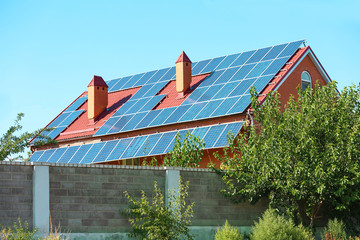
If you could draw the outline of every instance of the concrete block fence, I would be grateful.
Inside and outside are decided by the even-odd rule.
[[[126,234],[130,228],[127,219],[119,212],[128,207],[128,202],[124,195],[124,191],[128,191],[132,196],[139,197],[143,189],[148,197],[153,196],[154,181],[158,182],[158,188],[163,189],[166,199],[168,190],[172,190],[178,187],[180,176],[184,182],[189,181],[189,201],[195,202],[194,215],[190,229],[198,237],[195,239],[211,239],[219,226],[223,225],[226,219],[233,225],[238,227],[244,231],[248,231],[253,222],[267,209],[267,202],[263,201],[254,206],[246,203],[234,205],[219,192],[224,186],[220,177],[215,173],[206,169],[191,169],[167,167],[153,167],[102,165],[57,164],[43,163],[18,163],[0,162],[0,226],[11,226],[19,217],[23,221],[27,221],[30,227],[36,227],[43,233],[49,232],[50,226],[61,226],[61,232],[66,233],[70,239],[127,239]]]

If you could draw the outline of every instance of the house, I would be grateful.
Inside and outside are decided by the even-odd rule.
[[[249,114],[250,100],[250,87],[254,86],[259,93],[259,98],[262,102],[270,91],[279,91],[283,103],[292,95],[296,95],[298,86],[305,88],[313,85],[318,80],[323,86],[331,80],[310,47],[305,45],[305,40],[297,41],[196,62],[192,62],[183,51],[175,63],[171,67],[105,81],[99,76],[94,76],[84,92],[46,126],[53,129],[43,133],[57,141],[58,145],[32,146],[33,154],[29,161],[40,162],[87,164],[107,164],[140,165],[145,158],[155,157],[161,162],[162,157],[173,148],[177,132],[183,137],[188,131],[204,140],[205,144],[204,157],[199,167],[205,167],[209,161],[216,161],[212,154],[227,145],[227,134],[230,130],[235,136],[240,132]]]

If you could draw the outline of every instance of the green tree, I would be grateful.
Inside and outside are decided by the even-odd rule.
[[[175,139],[174,148],[165,155],[163,163],[164,166],[183,167],[190,167],[194,168],[199,167],[199,163],[202,159],[204,146],[205,148],[204,140],[199,138],[192,134],[188,131],[185,136],[183,140],[178,132]]]
[[[188,225],[190,225],[191,219],[193,216],[193,209],[194,203],[189,204],[185,201],[188,195],[188,181],[184,186],[180,181],[179,195],[175,194],[175,192],[169,192],[169,202],[167,206],[165,203],[165,199],[155,181],[154,186],[154,196],[150,202],[144,191],[141,191],[141,199],[137,200],[130,196],[126,190],[125,195],[129,202],[129,208],[121,213],[129,218],[129,222],[132,227],[129,235],[132,237],[141,237],[141,239],[156,240],[160,239],[165,240],[179,239],[182,235],[186,239],[193,239],[193,236],[189,232]]]
[[[278,93],[270,93],[262,106],[257,99],[257,94],[252,88],[252,107],[256,122],[246,127],[245,133],[239,135],[236,140],[225,150],[225,154],[218,157],[226,170],[223,179],[227,187],[222,191],[236,202],[246,200],[255,203],[261,198],[266,197],[270,198],[270,205],[275,208],[283,209],[298,222],[308,225],[313,226],[315,219],[319,217],[319,211],[326,205],[329,210],[347,210],[350,204],[360,199],[360,166],[359,162],[360,152],[360,88],[355,86],[349,87],[340,92],[337,91],[335,82],[321,88],[317,83],[314,89],[309,88],[304,91],[298,90],[298,99],[291,97],[282,110]]]
[[[216,232],[215,236],[215,240],[242,240],[243,238],[240,232],[235,228],[230,225],[226,219],[224,226],[223,226]]]
[[[14,158],[19,159],[24,158],[20,154],[26,150],[30,145],[30,141],[33,137],[39,135],[42,140],[35,142],[36,145],[41,145],[45,144],[56,143],[57,142],[45,136],[40,135],[38,134],[42,131],[39,130],[32,132],[17,133],[22,129],[20,122],[24,114],[19,112],[15,121],[14,125],[12,125],[0,139],[0,161],[6,160],[13,160]],[[15,156],[16,157],[10,157]]]

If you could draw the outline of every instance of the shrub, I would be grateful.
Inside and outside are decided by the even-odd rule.
[[[252,229],[252,232],[250,236],[250,240],[290,240],[288,239],[297,240],[306,240],[313,239],[311,232],[304,228],[302,225],[296,226],[291,219],[287,219],[283,216],[279,215],[272,209],[268,209],[262,216]]]
[[[227,220],[226,221],[223,227],[220,228],[215,235],[215,240],[241,240],[243,239],[241,234],[233,227],[229,224]]]
[[[338,221],[336,217],[334,220],[329,220],[327,226],[324,230],[324,234],[322,237],[322,239],[329,240],[346,240],[347,238],[346,232],[345,230],[345,226],[342,220]]]
[[[179,194],[178,198],[174,192],[169,191],[169,205],[165,204],[164,196],[158,187],[156,181],[154,184],[154,196],[150,202],[144,191],[141,191],[141,198],[137,200],[130,196],[128,192],[125,191],[125,195],[129,202],[129,208],[122,212],[121,213],[129,218],[129,222],[132,227],[129,236],[132,237],[140,237],[140,239],[157,240],[159,239],[164,240],[180,239],[178,238],[192,240],[193,236],[189,232],[188,225],[190,225],[190,220],[193,216],[193,209],[194,203],[188,204],[185,200],[188,195],[188,181],[184,186],[180,180]]]
[[[28,240],[35,239],[34,236],[37,231],[37,229],[35,229],[31,231],[28,226],[28,223],[25,221],[23,224],[20,218],[19,217],[17,222],[14,222],[13,227],[6,228],[2,228],[1,231],[1,239],[12,240]]]

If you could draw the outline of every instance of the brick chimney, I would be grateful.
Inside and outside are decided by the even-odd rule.
[[[88,86],[88,118],[90,122],[90,124],[94,124],[97,117],[105,110],[106,110],[108,103],[108,87],[102,77],[93,75],[94,76]]]
[[[178,93],[178,98],[183,98],[186,93],[186,91],[188,91],[190,87],[192,75],[192,63],[184,51],[183,51],[179,57],[176,62],[176,89]]]

